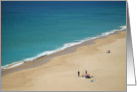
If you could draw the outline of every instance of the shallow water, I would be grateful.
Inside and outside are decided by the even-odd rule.
[[[120,26],[122,26],[126,25],[126,2],[124,1],[113,1],[115,2],[109,1],[102,1],[97,2],[89,1],[78,1],[80,2],[75,1],[55,2],[47,1],[31,2],[33,1],[21,2],[15,2],[17,1],[11,2],[6,2],[2,1],[1,6],[1,64],[2,66],[18,61],[26,60],[30,60],[46,54],[50,54],[52,53],[63,49],[79,43],[89,37],[95,37],[99,35],[102,36],[101,34],[104,33],[109,34],[110,31],[117,30],[115,29],[120,30]]]

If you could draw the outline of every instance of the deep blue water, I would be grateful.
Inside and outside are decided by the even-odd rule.
[[[2,1],[1,4],[1,65],[3,66],[11,63],[16,61],[20,61],[25,59],[28,58],[33,57],[45,51],[48,51],[56,49],[63,46],[63,44],[78,41],[76,40],[81,40],[88,37],[93,37],[99,35],[104,32],[108,32],[118,28],[122,26],[126,25],[126,1],[57,1],[59,2],[53,1]]]

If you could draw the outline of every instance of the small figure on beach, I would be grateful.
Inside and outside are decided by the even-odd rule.
[[[87,74],[87,70],[86,69],[85,74]]]
[[[78,78],[80,76],[80,72],[78,70]]]
[[[108,50],[107,53],[110,53],[110,50]]]

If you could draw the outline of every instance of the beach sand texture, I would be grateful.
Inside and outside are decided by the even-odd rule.
[[[122,31],[114,34],[109,35],[106,37],[101,38],[94,40],[92,44],[87,45],[78,47],[75,51],[55,57],[51,59],[46,63],[42,65],[32,68],[25,69],[7,74],[1,77],[1,90],[4,91],[126,91],[126,31]],[[79,78],[77,73],[79,69],[81,75],[85,73],[85,69],[86,71],[94,77],[90,79],[82,79],[80,76]],[[110,52],[112,53],[107,53],[108,50],[112,51]],[[91,79],[93,79],[93,82],[90,82]]]

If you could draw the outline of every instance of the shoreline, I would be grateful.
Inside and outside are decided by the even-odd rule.
[[[94,44],[94,40],[95,40],[99,39],[104,38],[110,35],[116,34],[122,31],[125,31],[126,26],[121,26],[121,28],[116,30],[114,30],[107,32],[103,33],[100,35],[98,35],[94,37],[90,37],[90,38],[88,37],[87,39],[78,41],[77,43],[76,41],[76,44],[66,48],[62,50],[60,50],[54,53],[52,53],[48,55],[44,55],[37,58],[33,60],[29,61],[22,61],[14,62],[10,64],[1,67],[1,76],[3,76],[10,73],[25,69],[36,67],[42,65],[46,63],[51,59],[54,57],[62,55],[66,54],[65,55],[75,51],[78,47],[84,46],[87,45]],[[43,59],[44,57],[44,61]]]
[[[121,29],[116,29],[106,32],[104,32],[99,35],[98,35],[91,37],[84,38],[84,39],[72,42],[66,43],[61,47],[58,48],[50,51],[45,51],[33,57],[27,58],[23,60],[19,61],[16,61],[10,64],[9,64],[2,66],[1,67],[2,70],[4,70],[8,69],[13,68],[20,65],[25,63],[26,62],[30,62],[36,59],[41,58],[41,57],[50,55],[64,50],[71,47],[82,44],[85,42],[95,40],[99,38],[105,37],[112,34],[116,34],[114,33],[117,32],[122,31],[126,29],[126,26],[120,26],[119,28]]]
[[[107,36],[105,37],[99,38],[95,40],[79,45],[74,48],[71,47],[63,51],[57,53],[49,57],[50,56],[45,56],[33,61],[29,63],[23,64],[25,66],[19,67],[19,69],[15,71],[14,69],[4,76],[1,77],[1,87],[2,91],[55,91],[126,91],[126,30],[123,30]],[[92,78],[93,82],[90,82],[90,79],[83,79],[77,75],[77,71],[80,71],[80,75],[83,75],[86,69],[88,73],[94,77]],[[110,52],[112,53],[107,53],[108,50],[112,51]],[[33,68],[30,67],[31,64]],[[20,71],[18,70],[23,69]]]

